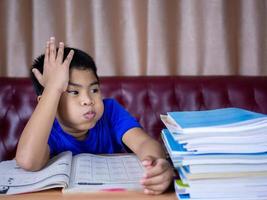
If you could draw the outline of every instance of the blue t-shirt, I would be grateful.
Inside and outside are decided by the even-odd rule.
[[[64,151],[71,151],[75,155],[81,153],[104,154],[115,153],[119,153],[125,151],[125,148],[122,141],[122,138],[125,132],[132,128],[137,127],[141,127],[137,120],[128,113],[116,100],[112,99],[103,99],[104,106],[104,110],[103,115],[92,129],[89,130],[85,140],[81,141],[78,140],[71,135],[67,134],[61,127],[59,123],[56,118],[53,124],[48,142],[50,149],[50,156],[56,155]]]

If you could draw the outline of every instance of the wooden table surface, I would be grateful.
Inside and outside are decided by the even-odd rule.
[[[59,189],[52,189],[48,190],[39,192],[24,194],[5,196],[1,196],[0,199],[21,200],[83,200],[87,199],[94,200],[116,200],[114,199],[137,200],[177,200],[177,198],[175,194],[176,193],[172,191],[159,195],[147,195],[140,192],[141,193],[135,192],[100,192],[96,193],[76,194],[62,194],[61,190]]]

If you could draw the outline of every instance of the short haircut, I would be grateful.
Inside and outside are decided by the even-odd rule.
[[[99,78],[97,74],[97,69],[94,61],[92,57],[83,51],[78,49],[69,47],[65,47],[64,49],[64,53],[63,60],[64,60],[72,49],[74,52],[74,54],[72,60],[70,64],[70,69],[89,70],[90,70],[93,72],[99,82]],[[42,95],[44,88],[38,81],[32,72],[33,67],[34,68],[38,69],[42,74],[43,72],[44,59],[45,55],[43,54],[42,54],[34,60],[31,70],[30,74],[31,80],[32,78],[33,85],[37,95]]]

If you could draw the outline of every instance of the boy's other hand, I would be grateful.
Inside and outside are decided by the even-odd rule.
[[[144,159],[143,159],[142,163],[146,171],[144,176],[141,180],[141,183],[144,187],[144,193],[147,194],[153,194],[155,195],[163,193],[169,186],[170,184],[173,180],[174,172],[171,166],[167,160],[163,158],[154,158],[150,156]]]
[[[47,41],[45,51],[44,63],[43,70],[43,74],[41,74],[39,70],[34,68],[32,71],[36,78],[39,82],[44,88],[54,89],[60,92],[61,93],[67,89],[67,87],[69,79],[69,66],[73,56],[74,52],[75,51],[70,51],[68,55],[65,60],[63,60],[64,52],[64,43],[60,41],[58,51],[56,50],[55,39],[54,37],[51,37],[49,41]]]

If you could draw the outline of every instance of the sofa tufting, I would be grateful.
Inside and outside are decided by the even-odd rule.
[[[133,115],[138,119],[143,127],[150,135],[159,140],[161,130],[164,126],[159,118],[159,114],[164,114],[168,111],[181,110],[199,110],[212,109],[226,107],[238,107],[267,114],[267,77],[253,76],[149,76],[127,77],[120,77],[101,77],[101,88],[103,97],[111,97],[116,99]],[[36,96],[29,78],[22,78],[0,77],[0,161],[14,158],[17,143],[21,133],[36,104]]]

